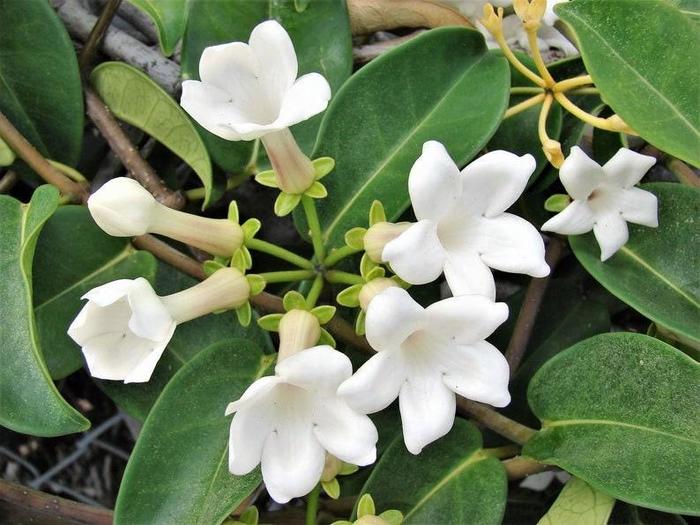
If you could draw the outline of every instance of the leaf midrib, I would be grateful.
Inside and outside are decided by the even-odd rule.
[[[700,441],[680,435],[670,433],[666,431],[632,423],[603,419],[566,419],[568,420],[548,421],[543,421],[543,430],[556,427],[577,426],[596,425],[625,427],[645,432],[658,434],[679,440],[695,444],[700,446]]]

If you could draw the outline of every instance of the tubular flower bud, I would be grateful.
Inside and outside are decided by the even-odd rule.
[[[411,226],[409,223],[402,223],[396,224],[388,222],[380,222],[373,225],[368,229],[363,238],[364,248],[367,255],[372,261],[378,263],[382,262],[382,252],[386,244],[395,239]]]
[[[157,202],[150,193],[134,180],[124,177],[120,177],[111,180],[104,185],[88,199],[88,207],[93,218],[100,228],[110,235],[120,237],[129,237],[152,233],[159,234],[201,249],[214,255],[231,256],[243,243],[243,233],[239,225],[226,219],[212,219],[174,210]]]
[[[359,295],[359,303],[362,310],[366,312],[370,303],[373,298],[388,288],[397,286],[397,283],[393,280],[388,278],[382,277],[370,281],[363,285]]]
[[[279,325],[279,336],[280,342],[278,356],[278,362],[295,354],[302,350],[312,347],[318,342],[321,333],[320,324],[318,318],[306,310],[294,309],[286,313],[282,318]]]
[[[311,160],[302,152],[288,128],[265,135],[261,139],[272,165],[277,186],[283,192],[291,194],[300,194],[306,192],[316,179],[316,173]]]

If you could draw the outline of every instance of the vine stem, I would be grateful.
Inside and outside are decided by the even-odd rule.
[[[308,496],[306,504],[306,514],[305,525],[316,525],[317,521],[317,515],[319,499],[320,489],[320,484],[317,484]]]
[[[291,270],[289,271],[278,271],[268,272],[257,274],[261,277],[268,283],[294,282],[311,279],[316,275],[314,271],[310,270]]]
[[[306,195],[303,195],[301,201],[306,216],[310,231],[315,256],[318,263],[324,263],[325,251],[322,238],[322,232],[315,204],[314,199]]]
[[[246,241],[245,244],[249,249],[268,254],[283,260],[301,268],[309,270],[313,270],[314,266],[312,262],[290,251],[263,240],[253,238]]]
[[[323,265],[329,268],[337,264],[341,260],[347,257],[355,254],[363,250],[357,249],[347,245],[332,251],[326,258]]]

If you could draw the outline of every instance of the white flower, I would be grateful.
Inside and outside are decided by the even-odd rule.
[[[91,375],[98,378],[131,382],[145,382],[149,380],[157,363],[171,338],[178,324],[217,310],[239,307],[248,300],[250,289],[247,279],[237,270],[225,267],[201,283],[181,292],[164,297],[159,297],[145,278],[117,280],[90,290],[81,298],[89,300],[68,328],[68,335],[81,346]]]
[[[470,164],[460,172],[442,144],[434,141],[424,143],[422,154],[412,167],[409,178],[409,191],[417,222],[384,246],[382,260],[390,263],[393,270],[399,277],[412,284],[424,284],[435,280],[443,271],[453,295],[478,294],[495,298],[495,283],[489,267],[503,271],[541,277],[548,275],[549,269],[544,259],[544,245],[540,234],[530,223],[519,217],[505,212],[521,195],[536,164],[532,155],[518,156],[505,151],[491,151]]]
[[[183,83],[181,105],[199,124],[212,133],[227,140],[253,140],[271,132],[280,131],[320,113],[326,108],[331,95],[329,84],[323,76],[317,73],[309,73],[297,79],[298,67],[296,54],[289,35],[279,23],[269,19],[255,27],[250,36],[249,43],[235,42],[206,48],[200,57],[199,74],[201,81],[187,80]]]
[[[643,155],[622,147],[608,162],[601,166],[589,157],[578,147],[573,147],[560,169],[560,179],[566,190],[573,200],[564,210],[547,221],[542,227],[542,231],[550,231],[568,235],[574,235],[586,233],[592,229],[601,249],[601,261],[605,261],[618,251],[628,240],[628,231],[627,222],[653,227],[658,227],[657,200],[656,195],[634,186],[656,162],[654,157]]]
[[[484,341],[508,316],[508,306],[478,295],[453,297],[437,302],[424,309],[402,288],[391,287],[374,297],[369,304],[366,320],[367,339],[377,352],[349,379],[340,386],[338,393],[353,408],[363,413],[372,413],[383,409],[398,397],[406,447],[412,454],[418,454],[423,447],[449,432],[454,422],[457,394],[467,398],[500,407],[506,406],[510,401],[508,390],[509,368],[505,357],[492,345]]]
[[[308,494],[320,480],[327,452],[347,463],[363,466],[373,463],[376,458],[377,431],[368,417],[351,409],[336,393],[339,384],[351,376],[352,368],[350,361],[345,355],[328,346],[317,346],[302,351],[284,359],[276,364],[275,375],[258,379],[247,389],[239,400],[229,404],[225,414],[235,413],[230,429],[229,452],[229,471],[236,475],[246,474],[260,464],[265,485],[272,498],[280,503]]]

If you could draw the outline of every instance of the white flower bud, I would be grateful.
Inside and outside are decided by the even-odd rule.
[[[119,177],[109,181],[96,192],[91,195],[87,203],[91,215],[100,228],[110,235],[119,237],[143,235],[148,231],[151,224],[154,212],[161,206],[147,190],[134,180],[126,177]]]

